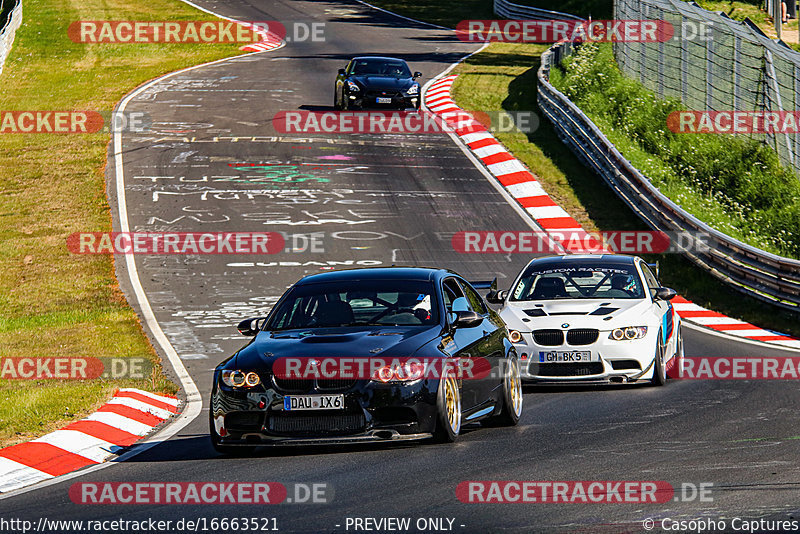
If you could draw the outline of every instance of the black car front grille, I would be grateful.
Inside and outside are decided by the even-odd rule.
[[[317,379],[317,389],[321,391],[330,392],[344,392],[349,390],[356,384],[357,380],[349,379]]]
[[[289,436],[318,436],[345,435],[363,432],[366,426],[366,420],[364,414],[327,414],[323,415],[271,415],[268,422],[268,430],[273,433]]]
[[[600,362],[587,362],[585,363],[566,363],[540,364],[536,373],[538,376],[559,377],[563,377],[584,376],[602,374],[604,365]]]
[[[596,342],[599,336],[599,331],[596,329],[572,329],[567,332],[567,343],[570,345],[588,345]]]
[[[392,91],[372,91],[367,91],[364,95],[368,98],[376,98],[380,97],[391,98],[398,98],[403,96],[400,92]]]
[[[277,390],[282,393],[289,394],[302,394],[309,393],[315,390],[323,391],[327,393],[348,391],[356,384],[357,380],[347,379],[340,379],[336,378],[330,379],[294,379],[281,378],[277,376],[273,376],[273,382]]]
[[[563,332],[561,330],[553,329],[541,329],[532,331],[535,343],[542,346],[559,346],[563,344],[564,340]]]
[[[314,388],[314,379],[290,379],[273,376],[273,382],[277,390],[284,393],[308,393]]]

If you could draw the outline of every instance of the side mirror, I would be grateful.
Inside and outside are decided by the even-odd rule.
[[[345,70],[344,68],[340,68],[339,70],[338,68],[338,74],[341,75],[345,75]]]
[[[418,71],[415,71],[413,75],[413,78],[418,78],[422,77],[422,73]]]
[[[665,300],[667,301],[673,299],[677,295],[676,291],[670,288],[665,287],[661,287],[656,290],[655,294],[655,298],[661,300]]]
[[[508,290],[503,290],[499,291],[491,290],[486,296],[487,302],[495,304],[500,304],[504,302],[508,295]]]
[[[452,326],[455,328],[471,328],[480,325],[483,321],[483,317],[476,312],[472,311],[457,311],[452,313],[455,317],[452,321]]]
[[[252,318],[246,319],[242,321],[238,324],[237,328],[240,333],[245,336],[254,336],[260,331],[263,326],[264,322],[266,318],[262,317]]]

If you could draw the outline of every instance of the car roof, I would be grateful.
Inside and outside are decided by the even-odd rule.
[[[303,285],[307,284],[357,280],[394,280],[427,281],[437,280],[449,275],[457,274],[450,270],[424,267],[372,267],[368,268],[360,268],[331,271],[305,276],[295,285]]]
[[[399,61],[405,63],[406,63],[404,59],[399,58],[383,56],[359,56],[351,59],[351,61],[366,59],[374,59],[394,61]]]
[[[530,262],[530,266],[536,265],[538,267],[544,265],[556,267],[559,266],[570,266],[575,265],[577,266],[589,264],[596,265],[633,265],[638,257],[628,255],[616,254],[603,254],[601,255],[576,255],[552,256],[540,258],[536,258]]]

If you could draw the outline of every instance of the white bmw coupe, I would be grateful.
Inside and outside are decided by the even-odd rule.
[[[508,327],[511,340],[519,353],[523,381],[544,383],[623,383],[643,381],[659,386],[664,384],[674,368],[676,374],[682,363],[683,349],[679,317],[669,301],[676,295],[674,290],[661,286],[648,264],[641,258],[622,255],[569,255],[537,258],[531,261],[517,277],[510,291],[491,290],[486,299],[502,306],[499,312]]]

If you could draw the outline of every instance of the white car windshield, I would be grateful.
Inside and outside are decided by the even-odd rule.
[[[641,280],[633,265],[617,265],[611,266],[589,265],[556,267],[550,266],[538,267],[534,265],[529,267],[512,291],[511,300],[521,301],[563,299],[641,299],[645,297]]]

